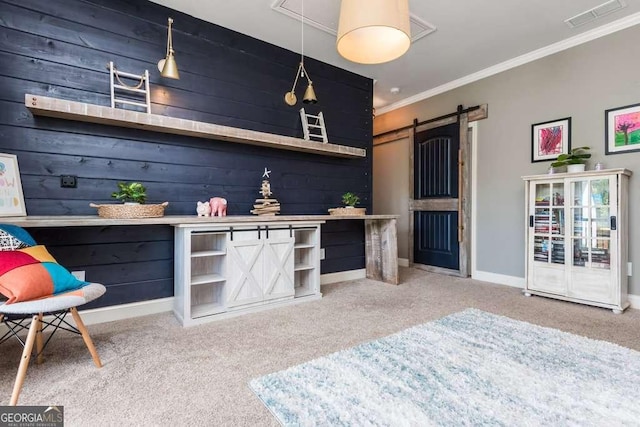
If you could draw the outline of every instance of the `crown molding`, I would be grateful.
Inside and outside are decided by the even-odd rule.
[[[516,67],[574,47],[625,29],[631,27],[640,23],[640,12],[633,14],[589,31],[519,56],[439,86],[404,99],[384,107],[376,108],[376,114],[381,115],[449,91],[465,85],[494,75]]]

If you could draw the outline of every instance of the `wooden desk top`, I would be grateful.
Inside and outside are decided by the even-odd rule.
[[[208,225],[236,223],[302,222],[324,222],[330,220],[384,220],[397,219],[400,215],[373,215],[351,216],[317,215],[249,216],[201,217],[194,215],[168,215],[156,218],[126,219],[113,219],[101,218],[96,215],[78,216],[68,215],[70,216],[36,216],[14,217],[0,217],[0,222],[25,227],[67,227],[86,226],[159,225],[170,225],[180,227],[199,225]]]

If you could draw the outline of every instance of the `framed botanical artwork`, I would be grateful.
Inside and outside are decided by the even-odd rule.
[[[532,124],[532,155],[531,162],[537,162],[555,160],[559,154],[568,154],[570,149],[571,125],[571,117],[570,117],[547,122]]]
[[[0,153],[0,217],[7,216],[26,216],[26,211],[17,159],[16,155]]]
[[[628,106],[605,110],[605,154],[614,154],[626,152],[640,151],[640,103]]]

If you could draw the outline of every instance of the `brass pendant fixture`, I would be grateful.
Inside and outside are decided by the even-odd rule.
[[[173,19],[168,17],[168,29],[167,44],[166,57],[158,62],[158,68],[161,72],[161,76],[164,77],[174,79],[180,79],[177,65],[174,54],[175,52],[173,48],[172,41],[172,29]]]
[[[308,83],[307,87],[304,93],[302,102],[308,104],[310,103],[313,104],[317,103],[317,99],[313,85],[312,81],[310,80],[305,68],[304,67],[304,63],[301,61],[298,68],[291,91],[285,93],[284,98],[286,104],[293,106],[297,103],[297,97],[295,94],[295,90],[298,80],[301,76],[306,78]]]
[[[285,93],[284,98],[286,105],[294,106],[297,102],[297,96],[294,94],[299,77],[303,77],[307,79],[307,87],[304,93],[302,102],[308,104],[314,104],[318,102],[313,85],[313,83],[308,74],[304,66],[304,0],[302,0],[301,13],[301,58],[292,87],[291,91]]]

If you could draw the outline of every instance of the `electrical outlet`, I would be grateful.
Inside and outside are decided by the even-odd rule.
[[[77,176],[71,175],[61,175],[61,188],[76,188],[77,186]]]
[[[85,281],[85,271],[72,271],[71,274],[81,281]]]
[[[321,248],[320,251],[320,260],[324,260],[325,258],[325,248]]]

